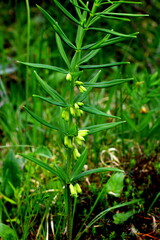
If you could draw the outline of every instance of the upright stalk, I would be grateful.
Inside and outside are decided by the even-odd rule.
[[[29,62],[30,58],[30,27],[31,23],[30,16],[30,11],[29,0],[26,0],[26,4],[27,16],[27,53],[26,62]],[[26,69],[26,85],[25,89],[26,97],[26,106],[27,104],[28,99],[29,93],[28,95],[29,91],[29,83],[28,70],[28,66]],[[27,127],[27,123],[28,115],[26,112],[26,125]],[[27,134],[26,136],[26,141],[27,139]],[[26,131],[27,133],[27,130]]]

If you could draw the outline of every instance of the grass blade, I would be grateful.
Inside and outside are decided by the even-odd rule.
[[[90,227],[101,218],[107,213],[112,210],[122,207],[127,206],[129,205],[138,203],[141,199],[136,199],[125,203],[119,204],[115,206],[109,208],[103,211],[96,216],[87,226],[89,228]]]

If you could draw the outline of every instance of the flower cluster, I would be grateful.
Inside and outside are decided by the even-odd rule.
[[[78,103],[74,103],[72,106],[65,108],[62,112],[62,117],[65,121],[69,121],[70,115],[73,117],[79,117],[83,114],[83,110],[80,109],[80,107],[84,105],[82,102],[76,102]]]
[[[77,198],[79,193],[80,195],[82,192],[82,190],[79,184],[77,182],[73,187],[73,184],[71,184],[69,185],[70,191],[70,193],[72,197],[76,197]]]
[[[81,146],[85,140],[85,138],[84,137],[88,135],[88,130],[80,130],[79,129],[78,134],[77,136],[65,136],[64,139],[64,144],[66,147],[71,149],[74,148],[73,153],[74,159],[78,159],[80,156],[80,154],[76,146],[76,144],[80,145]]]
[[[77,85],[80,92],[83,93],[87,91],[87,89],[83,86],[83,82],[79,81],[76,81],[76,85]]]

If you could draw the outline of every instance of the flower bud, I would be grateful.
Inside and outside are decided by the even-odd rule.
[[[76,113],[74,108],[72,107],[70,107],[70,112],[72,116],[75,116]]]
[[[83,106],[85,104],[81,102],[77,102],[77,103],[79,106]]]
[[[80,81],[76,81],[76,83],[75,81],[76,85],[82,85],[84,83]]]
[[[77,148],[75,148],[73,152],[73,155],[75,159],[77,159],[81,156]]]
[[[80,135],[76,136],[75,138],[81,141],[85,141],[84,137]]]
[[[78,132],[78,136],[80,136],[84,137],[88,135],[89,130],[84,130],[86,129],[82,130],[79,130]]]
[[[69,112],[67,110],[63,110],[62,113],[62,118],[67,121],[69,121]]]
[[[72,81],[72,76],[69,72],[66,76],[66,80],[68,81]]]
[[[72,184],[69,185],[71,196],[76,197],[78,196],[77,192],[75,188]]]
[[[65,136],[64,139],[64,143],[66,147],[70,148],[74,147],[72,146],[72,142],[71,138],[70,138],[67,136]]]
[[[79,86],[79,91],[82,93],[86,92],[88,90],[83,86]]]
[[[77,182],[74,187],[77,193],[81,194],[82,192],[82,190],[79,184]]]
[[[75,109],[79,109],[79,106],[76,102],[74,105]]]

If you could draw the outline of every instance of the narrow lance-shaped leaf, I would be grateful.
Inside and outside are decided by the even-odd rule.
[[[56,35],[56,40],[59,52],[60,52],[61,56],[65,62],[69,69],[70,64],[67,56],[63,47],[63,45],[61,39],[57,33],[56,33],[55,37]]]
[[[90,49],[90,50],[102,48],[102,47],[111,45],[124,41],[128,40],[130,38],[122,37],[114,37],[116,38],[112,38],[105,41],[99,45],[97,45],[97,42],[93,43],[87,45],[82,47],[81,49],[83,50],[87,50]]]
[[[84,128],[88,130],[89,130],[88,134],[93,134],[98,132],[104,130],[110,129],[119,125],[125,122],[126,121],[121,121],[119,122],[106,123],[102,124],[94,125]]]
[[[63,131],[59,128],[55,126],[54,126],[51,124],[47,122],[36,114],[25,107],[23,108],[36,120],[43,125],[52,129],[57,130],[63,133],[65,132]]]
[[[84,165],[86,162],[86,160],[88,152],[86,148],[76,162],[73,168],[73,172],[71,177],[72,179],[76,177],[82,170],[84,166]]]
[[[122,4],[119,2],[118,3],[114,3],[102,12],[103,13],[112,11],[118,7],[118,6]],[[90,26],[98,20],[100,19],[100,16],[99,16],[95,14],[95,17],[90,21],[89,26]]]
[[[82,57],[78,63],[79,65],[90,60],[91,59],[101,50],[99,49],[95,49],[97,50],[93,50],[91,51],[87,54]]]
[[[71,20],[77,24],[80,25],[80,23],[71,13],[67,11],[68,10],[64,8],[59,2],[60,1],[54,0],[55,3],[64,14],[65,15]]]
[[[118,79],[102,82],[92,83],[88,82],[84,82],[84,86],[87,87],[91,86],[95,88],[106,88],[111,87],[125,83],[129,81],[131,81],[135,79],[133,78],[129,78],[127,79]]]
[[[57,171],[57,169],[54,169],[47,164],[38,159],[37,159],[34,157],[28,154],[29,155],[21,154],[20,153],[21,156],[33,162],[43,168],[47,170],[53,174],[58,177],[63,181],[66,182],[64,181],[68,181],[68,176],[67,178],[66,174],[62,173],[64,174],[61,174],[61,171]]]
[[[41,85],[44,90],[55,100],[66,103],[63,97],[55,90],[49,86],[46,82],[42,80],[40,76],[38,75],[36,71],[34,71],[36,78]]]
[[[109,33],[109,34],[122,37],[131,38],[136,38],[136,35],[140,32],[132,33],[134,34],[130,34],[126,35],[128,34],[123,34],[112,30],[101,28],[96,28],[92,27],[87,30],[93,30],[103,32]]]
[[[120,17],[110,16],[106,15],[108,16],[104,15],[99,15],[104,18],[116,20],[121,21],[125,21],[130,22],[130,19],[128,18]]]
[[[36,63],[30,63],[26,62],[16,61],[19,63],[30,67],[44,69],[52,70],[58,72],[65,74],[69,73],[68,72],[67,70],[54,66],[42,64]]]
[[[126,16],[129,17],[127,16],[132,17],[136,17],[149,16],[148,14],[137,14],[125,13],[121,13],[107,12],[97,12],[95,15],[99,16],[99,14],[111,15],[112,17],[112,15],[115,16],[123,16],[121,17]]]
[[[71,2],[72,4],[75,8],[76,11],[79,18],[80,20],[81,18],[81,12],[79,6],[77,2],[77,0],[70,0],[70,4]]]
[[[47,13],[44,9],[37,5],[38,8],[43,14],[50,23],[53,28],[56,32],[62,39],[67,45],[74,49],[76,49],[76,48],[68,38],[60,27],[58,23]]]
[[[131,64],[128,62],[117,62],[108,64],[94,65],[80,65],[79,68],[84,69],[98,69],[103,68],[112,67],[125,64]]]
[[[130,4],[142,4],[142,2],[128,1],[124,1],[120,0],[118,1],[114,1],[114,5],[116,3],[124,3],[127,4],[125,3]],[[101,3],[104,4],[110,4],[109,0],[108,2]]]
[[[106,113],[102,111],[97,109],[97,108],[93,106],[88,104],[84,104],[81,108],[82,110],[87,112],[90,113],[97,115],[108,117],[113,118],[119,118],[121,117],[114,116]]]
[[[71,179],[72,182],[79,180],[79,179],[91,174],[100,173],[109,171],[118,172],[122,172],[124,171],[117,168],[109,168],[105,167],[103,168],[98,168],[85,171],[79,174]]]
[[[54,101],[50,98],[48,98],[41,96],[37,95],[33,95],[33,97],[35,97],[47,102],[54,105],[64,107],[70,106],[69,105],[62,102],[58,102]]]

